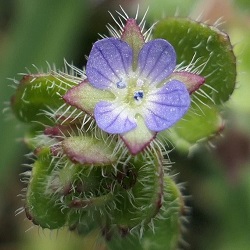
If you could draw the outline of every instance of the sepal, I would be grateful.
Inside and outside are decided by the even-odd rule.
[[[134,129],[128,132],[121,135],[121,138],[124,142],[129,150],[131,154],[135,155],[139,153],[145,149],[155,137],[157,133],[149,130],[145,124],[143,119],[141,116],[137,116],[139,117],[136,117],[137,123],[137,127]]]
[[[118,154],[113,154],[115,145],[111,143],[108,147],[104,141],[88,136],[72,136],[64,139],[62,143],[63,152],[72,162],[80,164],[100,166],[105,165],[109,165],[117,161]]]
[[[88,80],[85,80],[78,85],[67,91],[67,92],[63,97],[66,103],[77,108],[86,112],[87,113],[92,115],[94,111],[94,109],[97,103],[101,100],[113,100],[114,96],[110,91],[106,90],[98,89],[89,84]]]
[[[176,71],[171,76],[171,80],[178,80],[186,85],[187,89],[189,93],[190,94],[191,94],[200,88],[205,82],[205,78],[197,74],[195,74],[188,72],[184,71],[180,72]]]
[[[128,19],[126,23],[121,36],[121,40],[122,40],[128,43],[131,47],[133,51],[133,65],[134,69],[136,68],[138,57],[138,55],[145,42],[144,37],[141,31],[141,28],[137,24],[135,19]]]

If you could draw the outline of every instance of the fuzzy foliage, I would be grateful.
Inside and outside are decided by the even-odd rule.
[[[223,124],[220,114],[220,104],[227,101],[234,89],[236,73],[235,60],[230,42],[227,35],[213,27],[185,19],[171,18],[159,22],[153,33],[154,37],[166,39],[172,44],[176,51],[179,64],[172,74],[169,80],[183,81],[191,97],[191,107],[184,117],[168,130],[159,133],[146,130],[145,125],[141,119],[137,121],[142,130],[135,129],[125,135],[111,134],[99,128],[92,113],[93,105],[101,98],[114,98],[100,89],[95,92],[93,86],[89,85],[85,73],[77,70],[73,74],[57,71],[50,71],[44,74],[25,75],[18,85],[11,103],[13,113],[22,121],[30,124],[31,129],[24,140],[34,152],[34,162],[31,166],[31,170],[24,174],[28,180],[24,208],[28,219],[43,228],[56,229],[67,227],[83,236],[97,230],[110,249],[176,249],[181,236],[186,209],[180,187],[171,176],[169,154],[170,149],[169,141],[179,150],[187,150],[199,141],[221,131]],[[126,19],[127,25],[119,24],[123,29],[120,33],[110,27],[115,39],[121,38],[133,48],[134,57],[132,61],[132,68],[136,68],[139,51],[150,38],[148,31],[143,32],[143,27],[136,25],[136,21],[128,18],[124,13],[120,16]]]

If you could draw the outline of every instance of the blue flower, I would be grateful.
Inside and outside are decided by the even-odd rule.
[[[86,68],[86,74],[89,82],[94,88],[111,92],[114,97],[112,100],[100,100],[96,105],[94,111],[94,117],[98,126],[103,130],[109,133],[116,134],[123,134],[135,129],[138,125],[138,117],[142,118],[148,130],[155,132],[166,130],[180,120],[187,111],[190,105],[190,96],[185,84],[180,81],[175,79],[171,79],[171,75],[176,67],[176,54],[172,45],[165,40],[161,39],[156,39],[145,43],[139,52],[138,56],[138,60],[134,66],[133,61],[133,48],[124,41],[114,38],[106,38],[98,41],[94,44],[89,56]]]
[[[190,94],[199,88],[204,82],[204,78],[196,74],[184,71],[175,71],[176,65],[176,54],[174,49],[170,43],[163,39],[156,39],[145,43],[144,37],[134,19],[128,19],[121,36],[116,38],[105,38],[94,43],[87,62],[86,69],[86,79],[78,85],[69,90],[63,98],[69,104],[76,107],[93,116],[99,128],[104,131],[111,134],[119,134],[122,139],[132,154],[137,154],[147,147],[154,138],[158,132],[168,129],[181,119],[189,108],[191,103]]]

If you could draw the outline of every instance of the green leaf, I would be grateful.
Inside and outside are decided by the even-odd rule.
[[[166,16],[166,14],[169,16],[176,16],[178,12],[179,17],[180,16],[188,16],[196,8],[197,2],[196,0],[184,0],[186,1],[180,0],[171,1],[161,0],[154,1],[150,0],[144,0],[142,6],[146,7],[150,6],[150,10],[147,15],[147,20],[150,20],[152,23],[160,19],[161,16]]]
[[[228,35],[218,30],[216,27],[193,21],[188,19],[174,17],[176,18],[168,18],[158,22],[153,33],[154,38],[162,38],[168,40],[175,48],[177,55],[177,63],[184,63],[184,65],[188,65],[192,62],[200,75],[204,77],[206,82],[201,88],[204,97],[200,97],[201,101],[207,103],[213,103],[220,104],[228,100],[235,87],[236,77],[236,59]]]
[[[32,220],[33,223],[39,225],[43,228],[55,229],[62,227],[65,223],[68,210],[66,209],[62,209],[62,204],[58,203],[59,198],[54,194],[49,191],[49,186],[53,184],[50,180],[50,176],[54,166],[51,161],[50,150],[49,148],[42,148],[44,149],[39,149],[38,158],[33,165],[32,171],[32,175],[27,189],[25,209],[28,218]]]
[[[119,171],[116,177],[118,183],[116,193],[118,194],[116,198],[116,208],[114,211],[114,220],[111,222],[124,230],[129,230],[136,227],[138,232],[142,226],[142,232],[153,217],[157,214],[161,206],[161,200],[163,196],[163,165],[156,157],[151,159],[141,155],[138,155],[137,157],[130,160],[126,166],[118,166]]]
[[[182,219],[184,208],[184,203],[182,195],[176,183],[167,175],[165,178],[165,192],[164,199],[163,208],[160,212],[161,218],[156,220],[154,224],[155,232],[147,231],[144,236],[142,241],[143,249],[152,250],[176,250],[181,237],[182,223],[181,221]]]
[[[25,75],[18,85],[15,95],[11,98],[11,105],[14,113],[19,120],[26,122],[30,122],[37,121],[42,122],[49,123],[49,119],[42,113],[45,111],[50,111],[50,109],[58,109],[64,102],[61,96],[65,94],[66,90],[77,84],[70,77],[66,78],[62,76],[56,75],[51,73],[49,74]]]
[[[85,236],[93,231],[93,230],[98,229],[99,225],[98,226],[98,221],[96,217],[93,217],[89,215],[88,211],[84,210],[79,210],[71,209],[69,213],[68,212],[67,224],[69,228],[69,230],[77,230],[77,233],[82,236]]]
[[[180,150],[188,151],[188,149],[198,141],[201,141],[209,138],[220,132],[223,128],[224,124],[219,112],[215,105],[210,107],[202,106],[202,112],[204,113],[199,114],[195,113],[192,109],[189,110],[183,119],[178,122],[174,127],[167,131],[160,132],[160,137],[166,138],[170,139],[173,144]]]
[[[113,237],[111,241],[107,242],[108,249],[112,250],[119,249],[155,250],[175,250],[181,237],[181,231],[182,225],[181,221],[182,213],[184,209],[184,204],[182,196],[178,187],[170,177],[166,176],[164,177],[165,183],[164,197],[163,208],[159,212],[160,218],[152,221],[150,225],[154,230],[148,228],[141,236],[140,240],[136,234],[132,234],[124,235],[118,234]]]

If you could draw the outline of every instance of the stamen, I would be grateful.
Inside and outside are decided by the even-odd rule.
[[[143,80],[139,79],[138,79],[136,83],[138,87],[139,87],[143,86],[144,82]]]
[[[117,87],[117,88],[122,89],[126,88],[127,87],[127,83],[123,81],[120,81],[116,83]]]
[[[137,101],[141,101],[143,98],[144,94],[142,90],[141,90],[134,92],[134,99]]]

